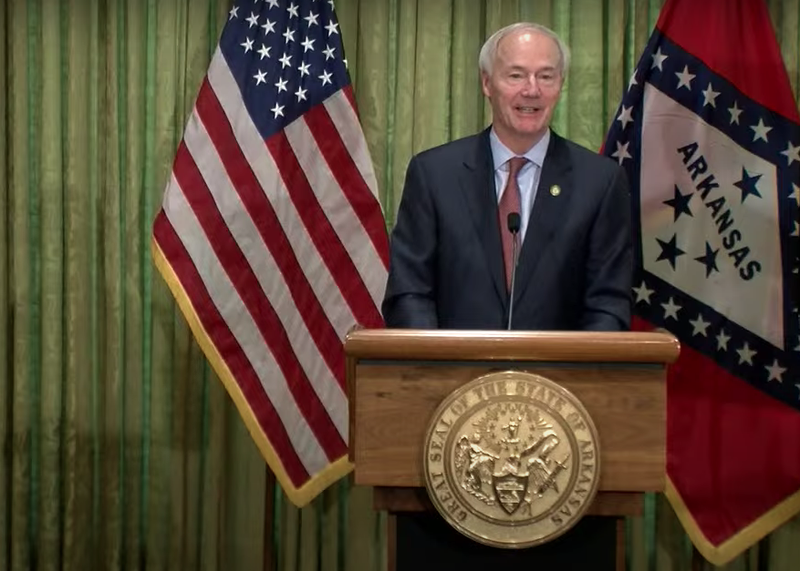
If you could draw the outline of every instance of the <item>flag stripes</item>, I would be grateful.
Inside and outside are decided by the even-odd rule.
[[[266,389],[276,386],[286,387],[293,398],[297,408],[329,459],[345,452],[345,442],[337,432],[312,388],[287,338],[286,333],[241,251],[216,207],[213,198],[186,147],[182,144],[177,152],[174,170],[177,185],[182,189],[190,188],[191,192],[183,194],[194,214],[202,232],[207,236],[207,249],[200,260],[207,266],[219,266],[227,275],[233,288],[240,296],[235,301],[244,305],[244,310],[251,315],[252,319],[245,319],[244,312],[237,312],[239,322],[247,323],[253,327],[244,338],[248,345],[260,345],[257,339],[262,337],[267,346],[259,350],[269,349],[285,380],[262,379]],[[221,299],[215,299],[218,307],[226,303],[232,303],[235,296],[226,291]],[[235,328],[238,323],[228,320],[228,327]],[[192,243],[202,241],[202,236],[194,236]],[[234,151],[239,148],[228,147]]]
[[[189,121],[184,141],[197,160],[203,180],[208,181],[217,206],[228,203],[220,212],[247,260],[248,268],[257,269],[258,291],[266,293],[280,320],[282,328],[291,338],[291,349],[282,344],[268,343],[273,350],[288,351],[296,356],[296,361],[305,365],[304,372],[315,391],[333,418],[342,440],[346,439],[347,402],[343,391],[336,387],[337,377],[343,375],[344,363],[339,341],[314,294],[268,201],[260,190],[237,146],[226,137],[230,132],[212,93],[204,88],[198,100],[197,109],[203,116],[214,135],[207,134],[200,121]],[[275,287],[273,278],[280,274],[289,287]],[[235,173],[235,188],[225,172]],[[245,211],[254,214],[248,217],[240,214]],[[256,309],[254,319],[260,314]]]
[[[208,337],[213,340],[214,344],[248,402],[259,425],[269,437],[269,441],[275,452],[282,460],[283,468],[293,484],[298,486],[309,478],[309,473],[300,458],[290,436],[285,427],[287,423],[279,414],[276,405],[282,404],[271,395],[269,399],[262,388],[262,384],[254,367],[258,362],[249,358],[218,310],[209,291],[203,285],[204,281],[192,259],[164,211],[158,215],[154,224],[154,238],[184,289]]]
[[[382,262],[388,267],[388,243],[382,219],[376,216],[376,212],[379,208],[378,202],[367,187],[365,183],[343,143],[337,135],[337,131],[324,106],[317,106],[304,115],[304,120],[308,125],[319,149],[329,165],[335,165],[333,172],[340,187],[347,197],[353,209],[377,250],[383,253]],[[286,131],[291,131],[291,125]]]

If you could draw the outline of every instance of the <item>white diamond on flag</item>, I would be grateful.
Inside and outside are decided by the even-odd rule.
[[[650,119],[642,126],[642,148],[640,186],[648,192],[643,193],[640,212],[644,269],[668,282],[777,347],[783,346],[783,294],[779,285],[768,285],[761,277],[781,270],[773,266],[781,262],[772,253],[780,250],[777,195],[770,190],[777,186],[776,166],[733,142],[728,136],[652,85],[645,84],[644,112]],[[674,235],[677,241],[670,246],[676,251],[668,251],[668,240]],[[765,295],[765,287],[774,289]],[[708,250],[698,248],[708,243]]]

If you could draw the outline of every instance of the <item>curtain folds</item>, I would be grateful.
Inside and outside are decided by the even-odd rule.
[[[0,570],[261,569],[265,546],[273,547],[279,569],[378,571],[385,562],[385,515],[372,512],[369,490],[351,488],[346,480],[334,485],[309,507],[298,511],[276,492],[273,529],[265,533],[265,471],[263,462],[223,388],[206,363],[150,258],[149,233],[183,129],[230,7],[231,0],[10,0],[0,4],[0,359]],[[337,9],[360,114],[376,170],[388,228],[393,224],[408,161],[414,152],[478,131],[490,122],[490,110],[480,91],[476,56],[485,37],[500,26],[520,19],[535,20],[555,29],[571,46],[573,64],[553,123],[557,132],[598,150],[632,70],[659,14],[661,0],[336,0]],[[649,497],[645,517],[629,521],[629,568],[637,570],[688,569],[691,547],[663,498]],[[795,520],[727,568],[754,569],[760,558],[774,570],[794,569],[800,557],[800,520]],[[767,0],[795,93],[800,83],[800,0]]]

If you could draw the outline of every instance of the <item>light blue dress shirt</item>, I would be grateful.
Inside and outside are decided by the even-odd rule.
[[[548,129],[540,140],[523,155],[528,161],[518,174],[518,184],[520,191],[520,205],[521,209],[520,216],[520,244],[524,242],[525,235],[538,188],[542,166],[550,140],[550,130]],[[504,190],[509,173],[509,166],[506,162],[517,155],[510,150],[501,142],[492,127],[490,134],[490,142],[493,159],[495,186],[498,203]]]

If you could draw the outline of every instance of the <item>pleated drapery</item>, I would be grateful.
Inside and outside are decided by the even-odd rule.
[[[230,7],[230,0],[7,0],[0,7],[0,268],[0,422],[0,570],[233,569],[262,569],[266,543],[273,548],[278,569],[378,571],[385,562],[385,515],[372,512],[370,490],[352,489],[345,479],[301,511],[289,505],[278,491],[274,506],[274,529],[265,534],[265,466],[219,381],[210,370],[154,266],[149,251],[150,231],[183,129]],[[388,226],[393,224],[408,160],[414,152],[478,131],[490,122],[490,109],[480,92],[476,55],[490,32],[515,20],[534,20],[554,28],[571,46],[572,66],[554,121],[555,131],[598,150],[632,71],[659,15],[660,0],[337,0],[336,5],[360,113],[375,166]],[[645,517],[629,521],[629,562],[632,570],[688,570],[691,547],[663,498],[650,496]],[[800,521],[795,520],[725,568],[747,571],[766,561],[772,571],[795,570],[800,559]],[[800,83],[800,0],[767,1],[795,94]]]

